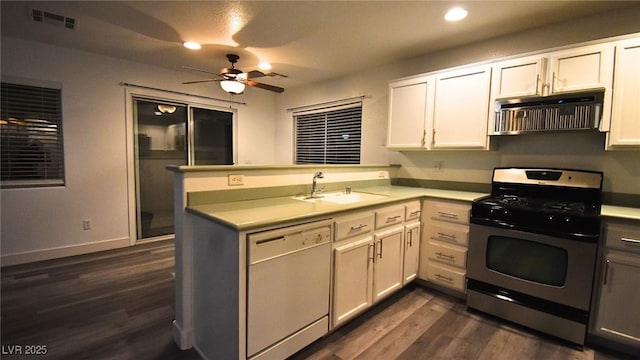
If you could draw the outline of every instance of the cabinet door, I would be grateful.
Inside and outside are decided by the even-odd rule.
[[[389,148],[406,149],[424,149],[427,143],[425,138],[426,134],[427,118],[428,114],[427,110],[432,108],[432,94],[433,82],[431,77],[420,78],[391,83],[389,86],[389,114],[387,138],[387,145]]]
[[[605,263],[597,317],[596,324],[596,331],[601,335],[634,346],[640,346],[640,317],[637,311],[637,307],[640,302],[640,288],[638,284],[640,277],[640,257],[610,252],[605,258]]]
[[[404,246],[403,237],[404,227],[402,226],[389,231],[375,235],[374,258],[374,277],[373,284],[374,288],[373,297],[373,301],[375,302],[390,294],[401,287],[403,283],[403,250]]]
[[[610,148],[622,146],[640,146],[640,38],[619,42],[616,46],[615,81],[613,93],[613,100],[610,132],[608,135],[608,145]]]
[[[334,275],[333,308],[333,327],[351,318],[369,307],[372,303],[372,295],[373,265],[371,260],[373,256],[373,237],[368,236],[338,247],[334,249]]]
[[[550,55],[550,66],[551,70],[548,79],[551,89],[551,93],[555,93],[598,88],[605,88],[605,94],[611,93],[611,88],[613,72],[613,47],[610,43],[601,45],[589,46],[563,51],[555,52]]]
[[[488,138],[487,134],[490,82],[491,69],[489,65],[458,71],[444,73],[437,76],[435,93],[432,148],[437,149],[457,148],[464,149],[488,149]]]
[[[547,58],[536,56],[500,62],[493,65],[492,74],[492,99],[521,96],[542,95],[542,90],[546,75]]]
[[[419,262],[420,248],[419,250],[420,242],[420,234],[421,226],[419,222],[415,222],[410,224],[405,225],[404,265],[403,276],[403,285],[412,281],[417,277]]]

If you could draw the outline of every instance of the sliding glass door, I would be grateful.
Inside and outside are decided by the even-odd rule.
[[[174,232],[173,175],[165,168],[170,165],[220,165],[233,164],[233,112],[197,107],[188,104],[142,98],[134,98],[134,126],[136,186],[136,228],[138,240],[169,236]]]

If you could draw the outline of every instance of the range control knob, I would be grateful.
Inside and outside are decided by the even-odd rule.
[[[490,215],[492,218],[499,219],[508,219],[511,214],[510,210],[505,208],[496,207],[490,209]]]
[[[557,219],[556,218],[554,215],[548,215],[547,217],[547,221],[550,223],[555,223]]]

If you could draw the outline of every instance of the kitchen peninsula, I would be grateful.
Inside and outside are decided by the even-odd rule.
[[[251,247],[275,244],[277,239],[292,239],[309,253],[309,257],[299,259],[304,266],[317,266],[318,271],[293,271],[305,276],[286,279],[291,282],[320,284],[307,291],[336,295],[340,289],[334,286],[337,265],[348,264],[349,257],[340,257],[331,255],[359,251],[385,260],[407,256],[410,252],[407,241],[415,236],[412,230],[416,223],[424,222],[425,212],[420,215],[422,199],[436,200],[459,207],[469,206],[470,202],[487,193],[400,186],[392,184],[398,167],[385,165],[329,166],[261,166],[174,167],[176,216],[176,319],[174,323],[174,338],[181,348],[195,347],[204,358],[246,358],[259,359],[285,357],[342,324],[341,319],[355,316],[368,306],[357,302],[349,311],[341,313],[336,310],[337,297],[326,296],[322,311],[295,336],[283,345],[275,344],[266,339],[247,341],[252,332],[247,309],[266,309],[251,303],[251,278],[252,266],[267,263],[252,256],[260,252]],[[640,210],[620,207],[603,206],[602,215],[625,219],[640,220]],[[327,197],[322,200],[305,198],[310,192],[312,175],[320,169],[326,175],[319,183]],[[369,296],[386,295],[406,283],[401,280]],[[291,305],[304,296],[304,292],[296,295]],[[262,259],[275,258],[272,252]],[[348,196],[347,186],[356,196]],[[269,271],[281,271],[277,265]],[[271,324],[275,333],[279,324]],[[233,185],[239,178],[243,185]],[[350,231],[362,232],[352,237]]]

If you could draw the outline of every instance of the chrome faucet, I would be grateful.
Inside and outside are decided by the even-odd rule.
[[[320,178],[324,178],[324,176],[323,172],[319,171],[317,171],[314,175],[313,177],[312,184],[311,192],[309,197],[311,198],[318,197],[318,193],[322,192],[322,189],[318,189],[317,183],[317,179]]]

